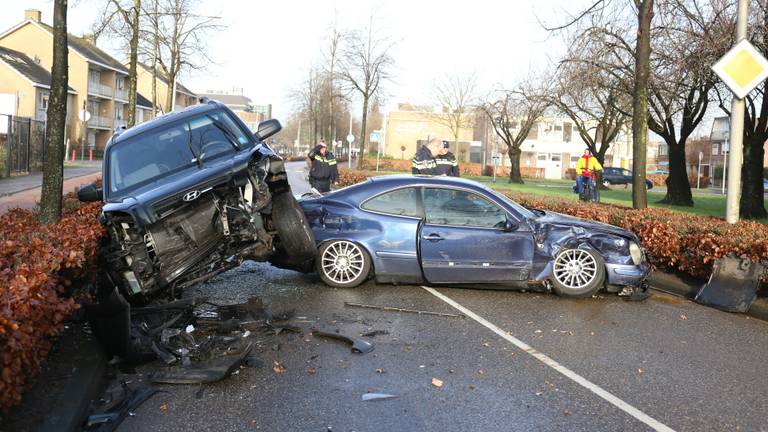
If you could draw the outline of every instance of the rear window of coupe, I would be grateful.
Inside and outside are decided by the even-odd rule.
[[[418,193],[416,188],[410,187],[386,192],[368,200],[360,206],[366,210],[399,216],[421,217],[421,214],[418,203]]]

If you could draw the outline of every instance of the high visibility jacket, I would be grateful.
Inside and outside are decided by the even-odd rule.
[[[429,175],[436,175],[437,171],[437,163],[430,150],[425,146],[420,146],[412,160],[412,174]]]
[[[582,155],[577,162],[576,167],[576,171],[577,175],[589,175],[593,172],[602,170],[602,166],[600,164],[594,156],[586,156]]]
[[[459,166],[454,154],[448,151],[445,155],[439,155],[435,158],[436,164],[436,175],[442,175],[460,177]]]
[[[309,176],[319,180],[329,180],[333,182],[337,181],[339,176],[337,162],[334,156],[331,152],[326,152],[324,157],[319,151],[321,147],[317,146],[309,152],[308,156],[311,161],[311,166]]]

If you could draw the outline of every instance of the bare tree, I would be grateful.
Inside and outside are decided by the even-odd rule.
[[[139,48],[140,24],[140,16],[142,9],[142,0],[105,0],[102,17],[95,24],[94,35],[98,36],[107,30],[115,36],[126,38],[128,47],[129,69],[128,102],[127,127],[134,127],[136,118],[137,84],[137,68]]]
[[[58,222],[61,217],[63,186],[63,174],[64,146],[66,122],[68,81],[67,0],[55,0],[54,6],[53,35],[53,58],[51,75],[50,98],[47,110],[46,137],[46,146],[43,164],[43,174],[40,205],[38,217],[41,223],[50,224]]]
[[[632,126],[633,140],[633,207],[639,209],[647,207],[647,192],[645,188],[645,173],[648,121],[648,93],[651,50],[650,46],[651,34],[651,25],[654,14],[654,0],[631,0],[637,20],[635,46],[631,51],[632,65],[632,81],[631,92],[633,104]],[[613,17],[606,18],[606,15],[611,15],[609,7],[613,0],[597,0],[564,25],[547,28],[551,31],[557,31],[573,27],[589,19],[611,22]],[[621,14],[626,7],[622,0],[613,14]]]
[[[389,52],[395,44],[389,38],[377,36],[378,31],[374,29],[374,17],[370,16],[368,28],[361,32],[355,32],[350,35],[342,51],[339,76],[353,92],[358,93],[362,100],[362,120],[359,144],[358,168],[362,170],[366,154],[366,137],[369,106],[371,99],[380,95],[382,91],[382,84],[390,78],[390,71],[393,65],[394,61]]]
[[[614,77],[585,59],[595,60],[601,54],[583,46],[576,40],[572,45],[571,54],[561,65],[557,78],[557,85],[550,97],[550,103],[571,119],[580,137],[601,164],[605,165],[605,156],[610,146],[628,123],[627,113],[631,104],[630,96],[619,88]]]
[[[335,19],[331,26],[325,58],[327,75],[325,84],[327,102],[329,110],[328,115],[329,119],[328,124],[328,138],[334,142],[337,138],[335,123],[335,113],[334,109],[336,100],[342,97],[340,89],[336,86],[336,79],[337,67],[339,60],[339,52],[343,39],[343,35],[339,30]]]
[[[536,126],[549,105],[548,98],[530,87],[524,87],[514,91],[499,91],[495,99],[482,105],[481,109],[489,119],[495,133],[506,145],[506,151],[510,159],[510,183],[523,183],[520,168],[521,146],[530,133],[532,128]]]
[[[634,77],[632,113],[633,153],[633,179],[632,190],[633,208],[640,209],[647,207],[646,172],[647,144],[647,138],[649,122],[648,115],[648,95],[651,49],[651,25],[654,14],[654,0],[634,0],[637,11],[637,35],[634,53],[635,62],[634,67]]]
[[[166,95],[166,112],[173,109],[175,100],[174,85],[182,71],[192,69],[202,69],[214,61],[208,56],[206,40],[208,33],[221,29],[220,17],[203,15],[194,12],[201,0],[160,0],[159,13],[154,16],[160,48],[159,53],[156,57],[159,68],[168,81],[168,89]]]
[[[443,110],[438,113],[434,113],[431,117],[433,122],[440,124],[446,127],[450,130],[457,149],[460,134],[462,130],[472,127],[474,122],[474,108],[476,88],[476,79],[475,75],[450,75],[441,82],[435,85],[434,94],[434,99]]]

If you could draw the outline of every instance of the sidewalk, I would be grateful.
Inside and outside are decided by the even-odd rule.
[[[42,172],[38,172],[27,175],[0,179],[0,197],[4,197],[35,188],[40,187],[42,183]],[[64,179],[66,180],[90,174],[101,172],[102,163],[101,159],[96,161],[79,161],[66,164],[64,170]]]
[[[40,198],[42,179],[42,173],[35,173],[30,175],[15,177],[4,179],[0,179],[0,215],[11,208],[32,208],[39,202]],[[101,177],[101,161],[97,161],[89,162],[84,161],[77,162],[77,166],[64,169],[64,179],[63,190],[64,194],[72,192],[77,188],[82,185],[90,183]]]

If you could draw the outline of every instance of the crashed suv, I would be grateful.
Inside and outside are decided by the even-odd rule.
[[[313,260],[315,252],[313,233],[290,190],[282,159],[263,141],[281,130],[278,120],[267,120],[253,133],[224,105],[213,100],[154,119],[112,137],[106,146],[103,169],[103,190],[92,184],[80,189],[79,198],[83,201],[104,201],[100,221],[108,232],[102,250],[105,284],[116,287],[119,294],[133,304],[142,304],[164,293],[177,295],[178,290],[238,265],[245,259],[260,261],[279,259],[287,266]]]

